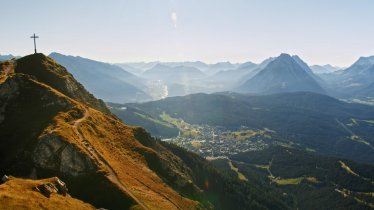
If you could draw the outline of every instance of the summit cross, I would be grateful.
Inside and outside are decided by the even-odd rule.
[[[39,36],[36,36],[34,32],[33,36],[29,37],[34,39],[34,45],[35,55],[37,53],[36,44],[36,38],[39,38]]]

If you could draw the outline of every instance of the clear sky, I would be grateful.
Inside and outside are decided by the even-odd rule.
[[[330,63],[334,65],[347,66],[361,56],[374,55],[374,0],[368,0],[173,0],[2,0],[0,4],[0,54],[26,55],[33,52],[33,45],[30,35],[35,32],[41,37],[37,42],[39,50],[46,54],[55,51],[65,54],[76,55],[109,62],[146,61],[172,61],[199,60],[207,62],[227,61],[236,62],[250,61],[259,62],[267,57],[276,56],[282,52],[298,55],[309,64],[323,64]]]

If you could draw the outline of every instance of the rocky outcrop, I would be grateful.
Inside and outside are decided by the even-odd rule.
[[[60,137],[55,135],[53,133],[47,134],[41,136],[37,145],[34,150],[32,155],[34,164],[38,168],[51,170],[60,172],[67,175],[73,176],[84,175],[95,171],[96,167],[90,158],[85,154],[80,152],[76,145],[71,144]]]
[[[52,195],[50,194],[56,193],[64,196],[68,196],[67,191],[68,193],[68,189],[66,185],[66,184],[57,177],[53,177],[48,183],[39,184],[38,186],[35,186],[34,190],[37,191],[41,193],[45,196],[49,198]]]
[[[19,88],[17,82],[13,80],[9,80],[8,78],[0,87],[0,125],[5,119],[5,111],[8,104],[8,101],[12,98],[18,95],[20,93],[18,92]]]
[[[92,210],[96,208],[90,204],[86,203],[71,196],[68,193],[67,185],[57,177],[36,180],[17,178],[10,176],[8,181],[0,185],[0,210],[18,209],[37,210],[43,209],[47,210],[58,209],[67,209]]]

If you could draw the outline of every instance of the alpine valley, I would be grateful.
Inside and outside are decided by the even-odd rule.
[[[161,63],[128,63],[117,66],[84,58],[53,53],[48,56],[38,53],[22,57],[6,57],[0,64],[0,174],[4,175],[0,189],[0,209],[53,209],[57,208],[68,209],[316,209],[369,209],[374,207],[374,108],[371,104],[370,79],[374,65],[371,58],[362,58],[346,70],[329,70],[316,74],[300,57],[284,54],[266,60],[260,64],[249,62],[241,64],[222,63],[208,64],[201,62]],[[344,91],[348,84],[358,84],[353,91]]]

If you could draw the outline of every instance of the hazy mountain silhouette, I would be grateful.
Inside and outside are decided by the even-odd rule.
[[[117,66],[80,57],[68,56],[57,53],[52,53],[48,56],[54,59],[59,63],[69,69],[76,79],[80,82],[91,92],[97,97],[103,99],[104,101],[121,103],[128,102],[151,100],[151,97],[143,91],[146,87],[140,78],[124,70]]]
[[[198,69],[193,67],[181,66],[171,67],[167,65],[163,64],[157,64],[152,68],[144,72],[142,75],[145,78],[153,80],[162,80],[166,82],[171,84],[174,83],[185,83],[191,80],[196,79],[203,78],[205,75],[202,71]]]
[[[325,64],[327,65],[314,65],[310,66],[311,70],[316,74],[320,74],[331,73],[342,69],[341,67],[333,66],[329,64]]]
[[[369,57],[360,57],[356,62],[346,69],[337,71],[329,74],[324,74],[323,77],[329,85],[330,89],[334,90],[336,95],[339,97],[351,98],[352,97],[364,97],[371,96],[372,85],[374,80],[374,56]]]
[[[323,89],[314,78],[313,74],[309,68],[305,63],[300,63],[301,59],[296,59],[287,54],[282,54],[274,60],[269,63],[266,67],[259,72],[252,78],[248,80],[238,88],[238,91],[248,93],[267,94],[274,93],[287,92],[308,91],[320,93],[326,92]]]

